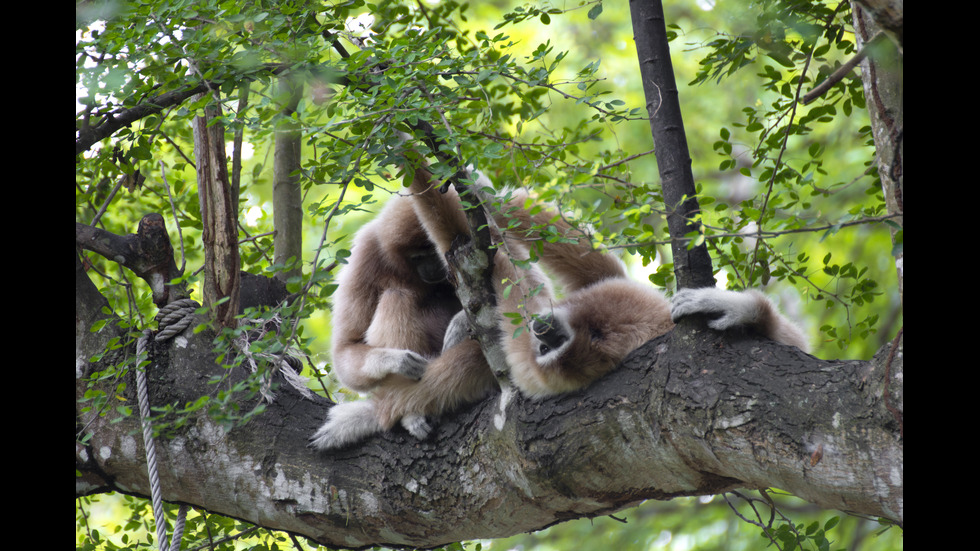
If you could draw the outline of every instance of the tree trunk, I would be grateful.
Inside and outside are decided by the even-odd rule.
[[[882,16],[890,27],[886,29],[893,36],[897,33],[899,42],[883,40],[861,63],[862,78],[877,155],[878,172],[882,185],[888,213],[898,217],[893,218],[892,235],[895,242],[894,253],[898,277],[899,297],[904,298],[903,247],[901,233],[903,226],[903,175],[904,107],[903,56],[900,47],[902,12],[889,8],[886,2],[872,2],[879,10],[875,12],[869,12],[861,7],[869,2],[852,2],[856,44],[859,50],[883,29],[872,16]]]
[[[294,82],[288,77],[284,77],[279,80],[278,94],[283,102],[282,114],[283,118],[277,127],[275,137],[273,178],[274,242],[274,264],[289,267],[287,271],[277,273],[276,277],[285,283],[289,278],[301,275],[303,219],[302,193],[298,171],[301,167],[301,150],[302,134],[298,123],[292,117],[301,98],[303,87],[301,82]]]
[[[855,13],[862,9],[864,13],[861,17],[869,17],[880,29],[885,31],[894,41],[901,50],[904,46],[904,0],[855,0],[852,4]],[[865,35],[864,40],[870,37]]]
[[[630,0],[630,10],[643,90],[645,95],[664,200],[668,211],[667,220],[675,273],[678,288],[714,287],[715,283],[710,256],[703,242],[691,247],[686,236],[700,234],[700,209],[697,201],[690,156],[680,108],[677,89],[668,46],[663,8],[661,0]]]
[[[903,440],[897,415],[903,408],[901,340],[895,354],[883,353],[870,362],[826,362],[774,343],[697,328],[693,333],[672,332],[653,341],[633,353],[620,368],[581,391],[533,402],[516,393],[497,394],[440,420],[432,437],[419,443],[399,428],[347,450],[318,455],[305,445],[324,417],[329,402],[319,397],[307,399],[281,384],[276,402],[246,426],[227,431],[201,411],[171,437],[156,439],[163,500],[186,503],[271,528],[302,534],[330,547],[358,548],[376,545],[431,547],[454,541],[501,537],[538,529],[569,519],[610,514],[644,500],[719,493],[736,488],[780,487],[820,506],[903,521]],[[86,445],[76,444],[76,495],[112,490],[147,497],[149,489],[137,419],[75,412]],[[212,390],[208,379],[224,371],[212,358],[212,334],[206,331],[150,347],[149,395],[152,406],[183,405]],[[78,302],[94,295],[76,288],[76,350],[92,350],[108,338],[112,323],[96,334],[80,328],[79,313],[94,311]],[[76,404],[86,389],[86,376],[107,365],[77,361]],[[124,389],[129,401],[135,384]]]
[[[198,191],[203,228],[202,237],[205,252],[204,279],[202,286],[203,305],[209,309],[212,319],[218,326],[231,328],[237,326],[236,316],[239,310],[240,262],[238,246],[237,213],[234,209],[227,169],[223,124],[215,120],[220,114],[220,104],[214,100],[205,109],[205,115],[195,118],[193,125],[195,145],[195,159],[198,178]]]

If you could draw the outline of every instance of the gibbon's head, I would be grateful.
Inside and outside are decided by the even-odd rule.
[[[581,388],[613,369],[631,352],[649,340],[667,332],[673,325],[670,319],[669,304],[657,290],[647,285],[621,278],[612,278],[572,293],[552,311],[539,314],[531,324],[530,341],[536,364],[536,380],[525,385],[533,388],[522,389],[532,395],[546,395]]]
[[[422,283],[429,284],[443,283],[447,278],[445,263],[419,222],[411,200],[405,197],[395,196],[390,199],[378,216],[362,229],[363,239],[373,239],[383,253],[385,261],[401,274],[406,275],[414,272]]]

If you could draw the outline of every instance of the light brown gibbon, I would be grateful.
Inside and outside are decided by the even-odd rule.
[[[443,350],[444,338],[451,319],[462,309],[453,287],[448,281],[445,264],[418,220],[412,201],[405,197],[393,197],[376,218],[357,231],[347,264],[341,269],[333,299],[333,316],[332,347],[333,371],[343,386],[359,392],[376,392],[380,389],[412,388],[414,382],[426,377],[425,387],[442,388],[446,383],[432,379],[438,374],[452,374],[455,368],[471,355],[464,346],[457,350]],[[371,431],[387,430],[399,422],[412,433],[422,438],[430,430],[423,415],[404,414],[380,427],[370,427]],[[481,372],[476,370],[473,388],[481,389],[478,394],[467,393],[464,389],[456,388],[453,400],[476,401],[492,388],[492,376],[480,379]],[[367,400],[332,409],[334,418],[350,408],[364,408],[357,416],[373,417],[374,401]],[[312,440],[313,447],[324,448],[336,439],[321,431]],[[457,402],[432,405],[440,410],[453,409]]]
[[[771,339],[807,350],[807,342],[802,332],[757,291],[736,292],[710,288],[681,290],[671,303],[652,286],[628,279],[623,263],[607,251],[595,249],[584,235],[548,209],[526,207],[526,194],[514,194],[504,207],[491,210],[505,237],[493,260],[502,341],[513,386],[534,399],[581,388],[615,368],[632,350],[672,329],[677,318],[698,313],[717,314],[709,326],[720,331],[746,326]],[[498,386],[477,342],[466,337],[466,320],[457,301],[443,297],[446,306],[436,315],[425,315],[425,285],[441,287],[448,283],[428,283],[409,269],[385,270],[392,259],[410,259],[405,242],[419,248],[418,232],[422,229],[442,260],[457,236],[470,236],[458,194],[452,189],[442,194],[427,169],[418,169],[411,185],[412,198],[394,197],[377,220],[364,228],[356,238],[353,253],[339,280],[334,311],[334,363],[342,383],[358,390],[372,391],[369,399],[333,405],[310,445],[321,450],[344,447],[400,423],[416,438],[425,438],[432,429],[426,420],[485,397]],[[555,227],[565,240],[537,240],[534,228],[547,224]],[[415,292],[389,303],[377,297],[409,287]],[[536,263],[516,265],[511,259],[527,260],[532,239],[536,244]],[[540,265],[561,285],[565,295],[558,299]],[[517,333],[508,313],[519,313],[526,329]],[[492,190],[487,179],[478,173],[475,189]],[[404,336],[425,334],[425,346]],[[408,277],[415,285],[399,285],[398,277]],[[434,346],[442,336],[442,348]],[[493,199],[483,195],[485,205]]]

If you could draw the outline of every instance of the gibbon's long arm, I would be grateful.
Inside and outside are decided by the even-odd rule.
[[[717,330],[724,331],[742,327],[747,327],[772,340],[797,347],[805,352],[809,352],[809,342],[802,330],[794,323],[783,316],[767,297],[757,290],[738,292],[712,288],[682,289],[675,294],[672,301],[671,317],[674,322],[685,316],[693,314],[705,314],[716,317],[708,321],[708,326]]]

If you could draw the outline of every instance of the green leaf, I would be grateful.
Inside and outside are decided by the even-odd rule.
[[[596,20],[603,11],[603,5],[601,1],[588,10],[588,18],[591,20]]]

